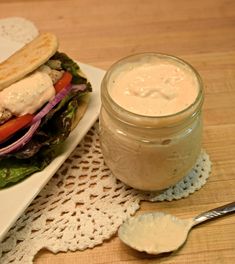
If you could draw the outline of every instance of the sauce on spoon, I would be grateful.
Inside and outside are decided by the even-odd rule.
[[[119,230],[119,236],[124,243],[140,251],[145,251],[151,254],[159,254],[165,252],[170,252],[178,249],[185,241],[187,237],[189,231],[193,225],[194,222],[193,219],[182,220],[171,215],[158,212],[160,213],[150,213],[142,215],[138,217],[129,219]]]
[[[174,251],[184,244],[187,238],[188,234],[192,227],[199,224],[209,220],[223,216],[228,214],[235,213],[235,202],[233,202],[205,212],[204,212],[193,218],[184,220],[178,218],[172,215],[159,212],[152,213],[148,213],[135,217],[128,219],[125,223],[121,225],[118,232],[119,238],[126,244],[135,249],[139,251],[144,251],[150,254],[157,254]]]

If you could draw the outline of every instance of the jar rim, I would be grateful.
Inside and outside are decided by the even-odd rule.
[[[135,119],[138,118],[151,121],[152,120],[162,120],[169,119],[183,115],[187,113],[191,109],[196,108],[196,109],[202,105],[204,96],[203,86],[203,82],[200,75],[196,69],[192,65],[186,61],[176,56],[168,54],[163,53],[151,52],[144,52],[140,53],[132,54],[128,56],[124,57],[112,64],[106,73],[102,81],[101,86],[101,93],[104,93],[105,97],[117,110],[122,112],[126,114]],[[132,112],[126,109],[115,102],[108,91],[108,85],[109,78],[113,71],[121,64],[126,61],[130,59],[141,58],[147,56],[152,57],[164,58],[175,61],[189,68],[195,76],[198,83],[198,92],[197,96],[193,102],[188,106],[180,111],[172,114],[167,115],[155,116],[144,115]]]

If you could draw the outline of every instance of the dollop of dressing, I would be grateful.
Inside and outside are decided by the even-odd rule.
[[[161,213],[148,213],[131,219],[122,225],[119,230],[119,236],[122,241],[128,245],[140,251],[144,251],[151,254],[159,254],[165,252],[170,252],[175,250],[179,248],[185,241],[187,237],[189,231],[193,225],[193,219],[182,220],[172,215]]]
[[[164,116],[177,113],[190,106],[196,99],[199,90],[198,85],[198,81],[191,69],[182,64],[172,61],[163,60],[165,61],[160,60],[155,62],[147,62],[121,69],[112,81],[109,91],[110,95],[115,102],[122,107],[127,110],[134,113],[147,116]]]
[[[52,80],[46,72],[36,71],[23,79],[11,85],[2,91],[0,93],[0,109],[6,109],[10,111],[13,115],[20,116],[26,114],[32,114],[45,104],[47,102],[55,96],[55,91]]]

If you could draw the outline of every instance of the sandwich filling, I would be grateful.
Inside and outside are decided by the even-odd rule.
[[[21,116],[27,114],[32,114],[42,107],[45,103],[49,101],[54,97],[56,92],[54,86],[58,81],[62,78],[64,71],[61,66],[61,60],[49,60],[48,62],[40,67],[32,73],[25,77],[25,78],[14,83],[0,92],[0,124],[2,124],[8,120],[13,116]]]

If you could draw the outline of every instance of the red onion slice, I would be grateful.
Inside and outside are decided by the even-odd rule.
[[[3,148],[0,148],[0,156],[2,156],[10,153],[17,150],[22,147],[27,143],[28,143],[39,126],[41,122],[41,120],[35,122],[23,136],[13,143]]]
[[[56,105],[68,94],[72,87],[72,85],[69,85],[63,89],[58,93],[55,96],[50,102],[49,101],[43,109],[42,107],[42,110],[36,114],[31,123],[32,124],[40,120]]]
[[[77,92],[82,91],[84,91],[86,89],[87,85],[85,84],[73,84],[72,87],[73,91]]]

